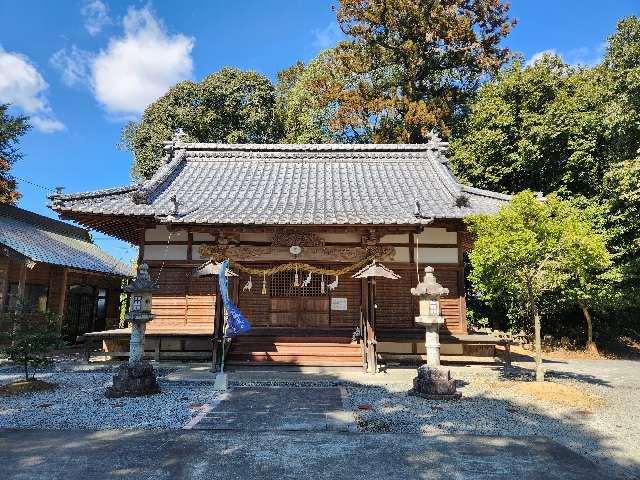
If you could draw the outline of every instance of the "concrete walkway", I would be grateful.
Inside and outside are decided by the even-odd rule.
[[[280,480],[297,479],[457,479],[489,480],[509,478],[559,480],[604,479],[594,465],[583,457],[556,443],[544,438],[518,438],[475,436],[448,436],[430,437],[418,435],[358,434],[331,432],[266,432],[212,431],[81,431],[0,430],[0,469],[2,478],[8,480],[28,480],[191,479],[276,479]]]
[[[320,388],[278,387],[239,387],[230,390],[224,394],[220,402],[208,409],[199,421],[193,423],[190,428],[212,430],[277,431],[323,431],[327,430],[346,431],[356,431],[357,427],[352,413],[344,409],[341,388],[337,387]]]

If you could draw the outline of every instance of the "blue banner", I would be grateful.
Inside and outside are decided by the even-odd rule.
[[[227,259],[222,262],[218,276],[219,282],[219,289],[223,304],[228,313],[226,333],[226,337],[233,337],[247,332],[251,330],[251,326],[248,321],[241,312],[236,305],[235,306],[229,297],[228,284],[228,280],[226,274],[229,263],[229,259]]]

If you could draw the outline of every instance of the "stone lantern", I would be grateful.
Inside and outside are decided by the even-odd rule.
[[[449,370],[440,367],[440,351],[439,330],[444,321],[441,311],[439,301],[441,296],[449,294],[448,289],[443,287],[436,280],[433,267],[427,266],[424,270],[425,274],[422,281],[416,287],[411,289],[412,294],[419,297],[419,316],[415,317],[415,322],[426,328],[425,342],[427,358],[427,365],[423,365],[418,368],[417,376],[413,381],[413,388],[409,394],[421,396],[428,399],[455,399],[460,398],[460,393],[456,391],[456,383],[451,378]]]
[[[129,361],[119,366],[114,376],[112,387],[108,387],[106,394],[109,397],[136,396],[154,394],[160,391],[155,371],[151,364],[143,359],[144,351],[146,323],[155,318],[151,312],[153,292],[157,291],[158,287],[151,281],[146,264],[140,264],[138,271],[138,276],[122,290],[131,294],[128,313],[124,316],[131,326]]]
[[[439,301],[441,296],[449,294],[449,290],[438,283],[435,277],[433,267],[428,266],[424,269],[425,273],[423,279],[416,287],[411,289],[412,294],[419,297],[419,316],[415,316],[415,323],[424,326],[426,329],[425,341],[427,360],[427,366],[440,366],[440,350],[439,331],[440,327],[444,322],[444,317],[442,317]]]

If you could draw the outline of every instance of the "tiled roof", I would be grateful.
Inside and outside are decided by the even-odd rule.
[[[74,213],[139,216],[153,216],[162,221],[196,224],[257,224],[267,225],[290,224],[405,224],[428,223],[428,217],[458,219],[474,213],[494,213],[509,196],[460,185],[451,172],[444,151],[445,143],[438,141],[420,145],[355,145],[329,144],[307,145],[259,144],[204,144],[167,142],[165,163],[151,179],[143,183],[120,188],[68,195],[53,195],[51,208],[63,214]],[[420,206],[421,219],[416,216],[416,201]]]
[[[65,267],[110,274],[121,276],[133,276],[132,268],[103,251],[90,241],[90,236],[87,230],[63,222],[7,205],[0,205],[0,245],[20,254],[31,260]]]

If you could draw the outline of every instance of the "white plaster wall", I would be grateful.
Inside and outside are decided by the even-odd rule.
[[[380,353],[395,354],[411,354],[412,352],[413,342],[379,342],[376,350]],[[463,348],[462,344],[441,343],[440,350],[441,355],[463,355]],[[415,342],[416,346],[417,355],[426,355],[426,347],[424,342]]]
[[[238,238],[242,241],[261,242],[265,242],[270,243],[272,240],[273,234],[269,233],[241,233]]]
[[[169,233],[165,225],[161,225],[153,229],[145,229],[145,240],[150,241],[167,241],[169,237]],[[188,235],[185,230],[174,230],[171,234],[171,241],[188,241]]]
[[[200,255],[200,246],[202,245],[192,245],[192,259],[195,260],[204,260],[205,258]]]
[[[463,345],[458,343],[459,344],[453,343],[440,343],[440,355],[463,355]],[[417,343],[417,354],[426,354],[426,347],[424,342],[419,342],[421,343]]]
[[[361,235],[357,233],[320,233],[317,235],[326,241],[324,242],[335,243],[361,243]]]
[[[445,228],[425,228],[423,232],[417,236],[418,242],[421,244],[457,244],[457,232],[447,232]]]
[[[415,259],[422,265],[430,263],[458,264],[458,248],[419,248]]]
[[[196,241],[211,241],[216,240],[214,236],[208,233],[193,232],[193,240]]]
[[[405,243],[405,244],[410,242],[409,238],[409,234],[388,234],[390,235],[385,235],[380,238],[380,243]]]
[[[391,259],[392,262],[409,262],[410,260],[410,251],[409,247],[395,247],[395,254]]]
[[[145,245],[143,259],[146,260],[187,260],[187,245]]]

